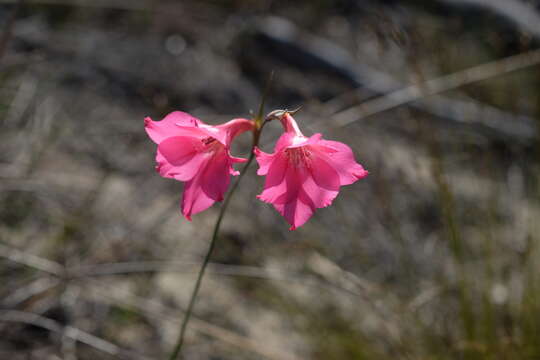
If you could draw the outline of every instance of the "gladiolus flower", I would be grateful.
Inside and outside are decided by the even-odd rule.
[[[150,117],[145,118],[145,129],[150,138],[158,145],[156,159],[157,164],[156,169],[162,177],[171,178],[185,182],[181,209],[184,216],[190,221],[192,215],[207,209],[217,201],[222,201],[230,183],[230,175],[238,175],[239,173],[233,169],[232,163],[246,162],[246,159],[233,157],[230,153],[230,146],[233,139],[238,135],[253,128],[253,122],[246,119],[234,119],[224,124],[213,126],[205,124],[200,120],[184,112],[176,111],[166,116],[162,121],[152,121]]]
[[[359,164],[355,160],[352,150],[342,142],[323,140],[321,134],[316,134],[308,138],[303,135],[293,117],[286,111],[276,111],[285,131],[276,144],[273,155],[254,148],[256,158],[259,164],[258,175],[266,175],[264,190],[258,197],[262,201],[273,204],[275,208],[287,221],[291,226],[289,230],[293,230],[302,225],[312,216],[316,208],[322,208],[331,204],[338,194],[340,186],[351,184],[368,175],[367,171]]]

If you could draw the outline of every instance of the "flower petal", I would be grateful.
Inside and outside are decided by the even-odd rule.
[[[163,141],[158,146],[158,154],[156,158],[158,162],[158,170],[162,176],[175,178],[180,181],[187,181],[192,179],[202,168],[209,155],[201,150],[202,146],[200,140],[190,137],[170,137]]]
[[[352,151],[347,145],[338,142],[322,140],[322,134],[315,134],[309,138],[305,137],[290,114],[285,113],[280,119],[285,131],[277,142],[273,154],[264,153],[258,149],[254,149],[257,160],[259,164],[258,175],[266,175],[264,191],[257,197],[263,201],[273,204],[278,212],[283,215],[293,230],[302,225],[311,217],[316,209],[330,205],[339,193],[340,186],[350,184],[367,175],[367,171],[355,161]]]
[[[332,202],[337,196],[339,192],[339,186],[334,189],[330,189],[320,186],[317,182],[312,174],[308,174],[305,178],[302,187],[304,193],[311,201],[316,208],[323,208],[329,206]],[[339,180],[339,176],[337,179]]]
[[[320,140],[322,138],[322,134],[318,133],[315,134],[308,138],[304,137],[303,138],[297,137],[294,138],[292,142],[293,143],[288,146],[288,148],[297,148],[305,146],[312,144],[317,144]]]
[[[321,157],[319,153],[316,152],[312,154],[311,160],[312,162],[309,171],[316,185],[327,190],[338,191],[340,187],[340,177],[338,173],[334,167],[334,162],[332,165],[328,162],[326,157]]]
[[[234,163],[244,163],[248,161],[247,159],[243,158],[236,157],[232,156],[229,154],[229,156],[230,160]]]
[[[280,118],[280,120],[284,129],[287,133],[293,134],[300,137],[304,137],[298,126],[298,125],[292,116],[288,112],[284,112],[286,113]]]
[[[280,153],[275,156],[274,160],[268,170],[263,191],[260,195],[256,196],[261,200],[268,203],[275,203],[283,195],[290,191],[286,177],[289,167],[288,160],[284,154]]]
[[[254,128],[254,122],[250,120],[241,118],[237,118],[229,121],[227,123],[216,126],[216,129],[218,129],[219,133],[217,136],[218,140],[228,147],[231,143],[234,138],[239,135]]]
[[[353,183],[362,178],[367,176],[368,172],[355,160],[354,155],[350,147],[340,142],[325,140],[320,140],[318,143],[313,145],[313,147],[321,158],[335,169],[339,175],[341,185],[348,185]]]
[[[259,165],[259,169],[257,170],[257,174],[262,176],[267,174],[269,168],[274,160],[275,156],[274,154],[269,154],[260,150],[259,148],[255,147],[254,150],[254,154],[255,152],[256,159]]]
[[[191,180],[185,183],[184,188],[183,196],[181,204],[181,209],[184,216],[191,222],[191,216],[197,213],[204,211],[215,203],[215,200],[209,197],[203,190],[201,184],[201,176],[196,176]]]
[[[294,134],[288,133],[283,133],[277,141],[274,150],[275,153],[277,153],[293,145],[296,136]]]
[[[154,121],[149,117],[145,117],[145,129],[150,138],[157,144],[158,144],[168,137],[179,135],[178,126],[192,127],[196,127],[201,121],[187,113],[179,111],[176,111],[169,114],[161,121]]]
[[[204,173],[200,174],[202,180],[200,180],[202,189],[208,198],[218,201],[222,201],[224,197],[224,193],[226,192],[230,182],[230,165],[231,163],[226,152],[223,150],[217,153],[209,160]]]
[[[311,217],[314,213],[315,209],[311,200],[307,197],[303,191],[299,191],[298,196],[286,203],[282,204],[274,204],[275,209],[282,215],[291,226],[288,230],[294,230],[299,227],[306,223]]]

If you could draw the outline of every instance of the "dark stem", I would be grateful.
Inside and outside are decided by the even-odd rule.
[[[269,93],[273,76],[273,71],[271,71],[260,105],[258,113],[254,120],[253,139],[250,155],[237,180],[233,185],[230,191],[227,195],[221,208],[214,229],[210,245],[205,257],[197,278],[186,312],[182,322],[179,336],[176,344],[168,360],[176,360],[180,352],[183,345],[186,329],[194,307],[195,301],[199,291],[205,271],[210,259],[216,243],[222,220],[227,210],[232,197],[246,173],[255,156],[254,149],[258,146],[261,133],[268,120],[263,117],[264,105]]]
[[[179,354],[183,344],[188,322],[191,316],[195,301],[199,291],[206,268],[208,264],[217,241],[219,231],[222,220],[232,197],[244,175],[246,174],[247,170],[254,158],[254,152],[252,151],[236,182],[233,185],[230,191],[226,197],[222,206],[215,225],[210,245],[197,278],[186,313],[182,322],[179,338],[174,349],[169,358],[169,360],[176,360]],[[259,131],[254,131],[254,147],[257,144],[259,136]]]
[[[19,12],[22,7],[24,0],[18,0],[13,9],[8,19],[2,34],[0,37],[0,59],[2,58],[7,49],[8,44],[10,39],[12,35],[13,29]]]

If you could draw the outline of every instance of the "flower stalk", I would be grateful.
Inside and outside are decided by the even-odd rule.
[[[210,244],[197,277],[184,318],[183,318],[178,339],[174,348],[169,357],[169,360],[176,360],[180,354],[184,341],[188,323],[192,314],[196,299],[201,286],[202,280],[216,244],[220,228],[222,221],[230,203],[231,199],[255,157],[254,149],[258,146],[261,133],[263,128],[267,121],[263,116],[265,103],[270,90],[271,82],[273,78],[273,72],[272,72],[267,83],[257,114],[253,120],[253,136],[252,145],[250,151],[250,156],[242,169],[238,178],[234,183],[225,198],[214,227]]]
[[[161,176],[185,182],[181,208],[185,217],[190,221],[192,215],[206,210],[216,202],[224,200],[214,227],[209,247],[200,268],[180,329],[178,339],[168,359],[175,360],[180,356],[188,324],[192,314],[205,272],[217,242],[222,221],[232,199],[253,160],[257,160],[259,167],[257,174],[266,177],[263,191],[257,198],[274,206],[290,225],[290,230],[294,230],[308,221],[317,209],[329,206],[337,196],[341,186],[349,185],[368,175],[367,171],[356,161],[352,149],[344,143],[323,139],[321,134],[315,134],[309,137],[305,136],[292,116],[299,110],[274,110],[264,117],[264,107],[269,92],[273,74],[271,73],[257,113],[251,120],[238,118],[219,125],[209,125],[185,112],[177,111],[170,113],[161,121],[154,121],[150,118],[145,118],[145,129],[150,139],[157,144],[156,169]],[[279,120],[284,131],[276,143],[273,153],[264,153],[258,146],[264,125],[273,120]],[[246,131],[251,131],[253,136],[249,159],[234,157],[231,153],[231,145],[235,137]],[[231,175],[240,175],[227,194]],[[234,170],[232,164],[246,162],[241,172]]]
[[[175,360],[177,359],[183,345],[188,323],[192,314],[196,298],[200,289],[203,277],[217,241],[220,228],[223,218],[228,208],[231,199],[237,189],[240,182],[246,173],[254,158],[254,153],[252,152],[248,160],[244,166],[236,182],[232,186],[231,190],[227,195],[221,208],[215,225],[209,247],[204,259],[195,284],[193,291],[191,295],[189,304],[182,322],[179,336],[176,344],[168,360]],[[259,138],[255,136],[256,131],[254,131],[254,141]]]

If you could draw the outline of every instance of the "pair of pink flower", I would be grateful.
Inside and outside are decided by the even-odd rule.
[[[316,134],[308,138],[301,133],[296,122],[288,112],[279,112],[279,118],[285,131],[278,141],[273,154],[264,153],[258,148],[254,149],[259,166],[258,175],[266,176],[264,191],[257,197],[263,201],[273,204],[276,209],[287,221],[293,230],[302,225],[311,217],[316,209],[330,205],[337,195],[341,186],[351,184],[367,175],[367,171],[355,161],[353,153],[348,146],[340,142],[323,140],[321,134]],[[217,201],[222,201],[230,183],[230,175],[239,175],[231,165],[248,160],[231,156],[230,147],[234,138],[243,132],[256,129],[254,122],[246,119],[234,119],[224,124],[216,126],[208,125],[187,113],[176,111],[166,116],[162,121],[156,122],[149,118],[145,119],[146,132],[157,145],[156,168],[161,176],[185,182],[184,192],[181,206],[183,215],[190,221],[192,215],[207,209]]]

